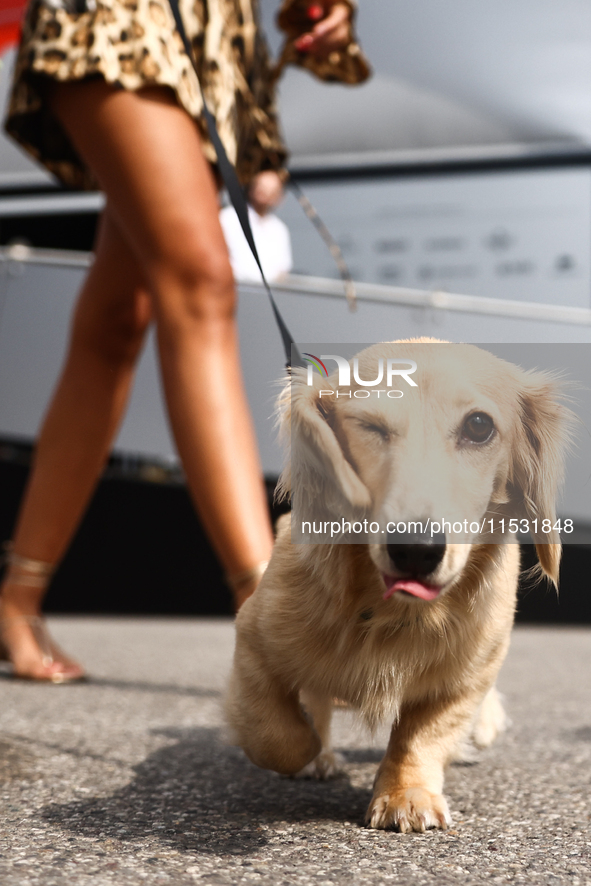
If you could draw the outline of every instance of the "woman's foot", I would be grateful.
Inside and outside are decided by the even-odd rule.
[[[63,652],[51,638],[44,620],[38,616],[17,616],[3,617],[0,621],[0,660],[9,661],[12,665],[12,675],[17,678],[58,683],[65,683],[83,679],[85,675],[83,668]]]
[[[51,576],[52,568],[49,564],[18,557],[10,552],[7,556],[7,573],[0,592],[0,659],[12,663],[12,675],[19,678],[58,683],[70,682],[83,679],[85,675],[83,668],[63,652],[52,639],[40,611],[40,605]]]

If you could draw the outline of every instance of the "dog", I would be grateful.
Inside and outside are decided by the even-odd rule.
[[[557,585],[561,550],[554,512],[572,414],[562,405],[560,384],[548,373],[525,371],[477,347],[421,339],[371,346],[350,362],[348,385],[339,387],[336,373],[325,379],[296,368],[279,404],[280,425],[292,455],[280,482],[283,493],[292,495],[292,515],[282,519],[271,561],[258,587],[237,615],[235,656],[226,702],[227,718],[236,741],[255,764],[289,776],[302,772],[325,778],[335,774],[338,764],[330,743],[331,711],[336,698],[359,712],[371,728],[388,715],[394,720],[387,750],[377,772],[367,815],[368,826],[405,832],[448,827],[452,821],[443,790],[445,768],[470,742],[480,748],[488,746],[505,726],[505,714],[494,682],[508,650],[521,560],[514,529],[531,530],[541,573]],[[371,390],[385,363],[408,367],[395,396]],[[307,527],[334,522],[343,515],[344,536],[319,543]],[[350,533],[348,522],[366,518],[373,527],[362,539]],[[455,523],[459,532],[449,537],[447,527]],[[403,534],[412,522],[415,532]]]

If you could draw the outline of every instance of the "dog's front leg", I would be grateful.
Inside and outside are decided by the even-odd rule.
[[[238,629],[234,665],[226,701],[226,711],[229,723],[237,743],[241,746],[251,761],[262,768],[271,769],[285,775],[295,775],[318,755],[321,749],[321,740],[301,707],[298,690],[290,691],[270,669],[257,644],[249,642]]]
[[[396,828],[402,832],[423,831],[429,828],[446,828],[452,823],[446,799],[442,795],[445,767],[449,761],[458,742],[469,728],[478,699],[468,699],[464,696],[453,699],[431,700],[403,707],[399,721],[393,726],[387,750],[376,776],[373,796],[365,819],[370,826],[376,828]]]

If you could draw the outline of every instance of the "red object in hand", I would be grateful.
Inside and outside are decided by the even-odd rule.
[[[318,21],[323,18],[324,14],[324,10],[322,6],[318,4],[312,4],[306,10],[308,18],[314,21]]]
[[[0,54],[13,45],[19,42],[20,38],[21,25],[27,4],[27,0],[0,0]]]
[[[311,34],[306,34],[295,40],[294,44],[297,50],[301,52],[306,52],[315,40]]]

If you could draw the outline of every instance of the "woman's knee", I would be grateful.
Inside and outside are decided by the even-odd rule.
[[[233,320],[236,308],[236,296],[234,280],[227,250],[223,241],[219,243],[215,237],[208,244],[197,234],[188,232],[154,256],[150,264],[149,275],[152,285],[156,313],[160,321],[183,325],[203,322]]]

